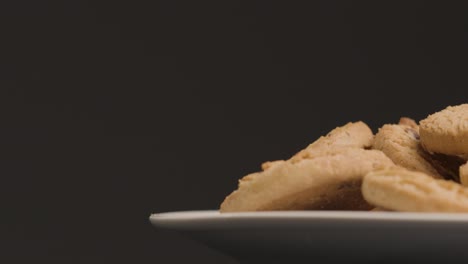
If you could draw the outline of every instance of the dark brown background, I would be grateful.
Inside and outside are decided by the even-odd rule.
[[[433,5],[422,1],[413,1],[402,4],[347,1],[317,1],[305,4],[280,1],[1,1],[0,104],[0,150],[2,222],[0,236],[1,256],[11,263],[45,262],[50,263],[215,263],[235,263],[228,258],[180,236],[157,231],[148,223],[150,213],[170,211],[216,209],[225,196],[235,188],[239,177],[256,170],[262,161],[286,158],[331,129],[349,121],[364,120],[375,130],[383,124],[397,121],[400,116],[409,116],[418,120],[448,105],[467,102],[467,79],[468,43],[466,6]]]

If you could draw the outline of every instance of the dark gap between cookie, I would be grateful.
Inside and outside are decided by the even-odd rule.
[[[459,167],[465,163],[466,163],[466,160],[457,156],[447,155],[439,153],[430,153],[423,149],[419,144],[418,153],[436,169],[438,173],[444,177],[445,179],[454,181],[460,183],[459,171]]]

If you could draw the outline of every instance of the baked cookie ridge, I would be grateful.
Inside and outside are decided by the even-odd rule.
[[[370,172],[364,177],[362,187],[362,194],[366,201],[375,206],[397,211],[416,212],[468,212],[468,189],[454,182],[440,179],[435,179],[425,173],[413,171],[400,167],[394,167]]]
[[[298,162],[282,161],[276,163],[264,171],[251,174],[240,180],[238,189],[225,198],[220,207],[220,212],[262,211],[279,210],[367,210],[371,208],[363,199],[360,190],[362,178],[368,172],[376,169],[395,165],[392,161],[379,150],[367,150],[355,148],[349,148],[328,156],[322,156],[311,159],[304,159]]]
[[[372,131],[367,124],[362,121],[355,122],[349,122],[344,125],[331,130],[326,136],[322,136],[290,158],[291,161],[296,162],[304,159],[311,158],[322,155],[323,152],[335,148],[368,148],[371,146],[374,136]]]
[[[376,134],[371,148],[380,150],[383,152],[396,164],[411,170],[421,171],[436,178],[443,178],[439,171],[431,165],[429,154],[425,152],[420,145],[419,138],[419,130],[414,120],[407,118],[401,118],[399,124],[386,124],[381,127]]]
[[[466,159],[468,156],[468,103],[455,106],[450,106],[438,112],[432,114],[420,121],[420,128],[421,144],[429,153],[440,153],[448,155],[460,156]]]

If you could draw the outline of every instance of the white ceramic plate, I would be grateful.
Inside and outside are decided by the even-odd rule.
[[[468,214],[410,213],[384,212],[317,211],[292,211],[237,213],[220,213],[216,211],[186,211],[155,214],[151,215],[150,221],[156,228],[176,231],[182,233],[215,249],[241,260],[277,262],[286,262],[303,260],[310,263],[323,263],[341,260],[355,260],[372,263],[389,263],[405,261],[436,261],[461,260],[468,261]]]

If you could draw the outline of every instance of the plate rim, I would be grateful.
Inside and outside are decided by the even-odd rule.
[[[331,221],[347,223],[352,222],[392,223],[428,223],[445,224],[449,223],[456,224],[468,224],[468,213],[427,213],[405,212],[367,211],[275,211],[249,212],[221,213],[217,210],[194,210],[190,211],[175,211],[158,213],[154,213],[150,215],[149,219],[152,225],[159,228],[196,228],[207,223],[213,223],[219,226],[237,224],[244,224],[254,221],[259,221],[279,223],[280,220],[315,221]]]

